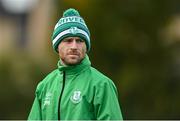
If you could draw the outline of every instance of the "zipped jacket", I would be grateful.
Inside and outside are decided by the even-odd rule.
[[[118,100],[117,94],[117,90],[113,82],[107,77],[92,67],[87,54],[81,63],[75,66],[66,66],[68,67],[62,66],[58,61],[58,68],[52,72],[43,80],[39,83],[36,89],[35,98],[34,102],[29,115],[28,120],[123,120]]]

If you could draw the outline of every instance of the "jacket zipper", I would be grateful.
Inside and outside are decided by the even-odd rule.
[[[60,110],[61,104],[60,106],[62,95],[64,90],[65,84],[65,80],[66,76],[65,78],[66,74],[65,76],[65,71],[63,71],[63,80],[62,87],[59,99],[58,106],[58,120],[60,121]]]

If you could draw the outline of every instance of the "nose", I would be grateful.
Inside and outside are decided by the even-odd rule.
[[[72,43],[71,44],[71,48],[73,49],[77,49],[77,44],[76,39],[73,39]]]

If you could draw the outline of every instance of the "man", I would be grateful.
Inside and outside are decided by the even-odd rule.
[[[122,120],[122,116],[117,96],[117,90],[113,82],[107,77],[92,67],[89,59],[87,53],[90,49],[90,33],[83,19],[77,10],[71,8],[65,11],[62,18],[58,22],[55,26],[54,31],[52,37],[52,42],[54,50],[59,54],[60,59],[58,63],[58,68],[52,72],[42,81],[38,85],[36,91],[36,96],[30,113],[28,119],[31,120]]]

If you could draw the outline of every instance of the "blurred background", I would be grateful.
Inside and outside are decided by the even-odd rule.
[[[180,0],[174,0],[91,0],[0,0],[0,97],[0,119],[27,119],[30,110],[34,99],[34,94],[37,84],[49,73],[57,67],[58,55],[53,51],[51,43],[51,36],[54,26],[61,16],[64,10],[70,7],[77,9],[85,20],[90,30],[92,47],[89,56],[92,62],[92,66],[96,68],[112,79],[116,85],[119,93],[119,99],[124,119],[180,119],[180,58],[179,54],[180,50]]]

